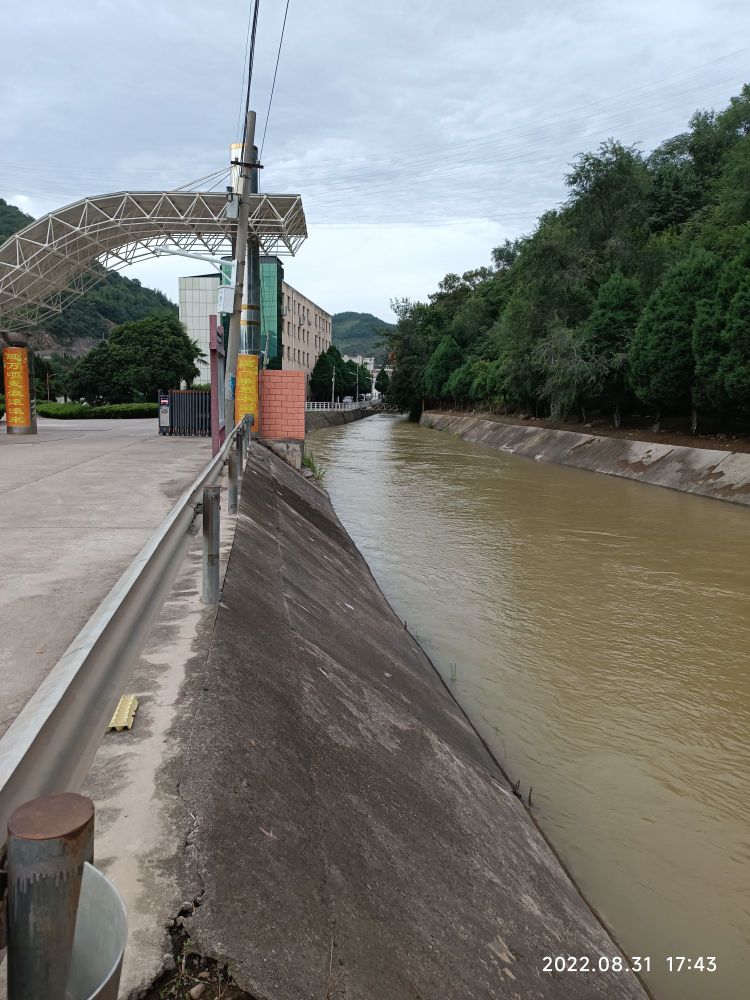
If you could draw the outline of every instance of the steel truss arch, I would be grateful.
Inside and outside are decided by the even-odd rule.
[[[47,315],[60,313],[71,297],[79,296],[104,277],[104,269],[120,269],[155,253],[156,248],[168,246],[187,251],[199,248],[213,255],[230,252],[237,232],[237,219],[227,215],[228,204],[224,192],[123,192],[86,198],[44,216],[16,233],[0,246],[0,333],[34,329]],[[300,195],[251,194],[248,224],[249,237],[258,240],[262,253],[272,255],[294,255],[308,234]]]

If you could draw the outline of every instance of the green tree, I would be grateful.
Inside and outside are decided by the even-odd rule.
[[[637,279],[624,277],[620,271],[615,271],[600,288],[592,313],[585,330],[591,357],[598,362],[601,379],[600,393],[602,402],[614,412],[614,426],[620,427],[622,406],[626,398],[626,384],[625,379],[629,346],[640,314],[639,285]]]
[[[98,345],[76,364],[68,375],[68,393],[74,399],[85,399],[90,403],[153,401],[160,389],[177,388],[184,380],[189,386],[198,374],[195,363],[202,355],[196,343],[189,338],[179,320],[171,314],[163,314],[125,324],[114,329],[107,340]]]
[[[567,205],[569,224],[574,230],[576,241],[581,248],[593,252],[610,267],[621,267],[630,263],[635,249],[645,239],[648,214],[648,198],[652,185],[652,178],[642,155],[637,148],[625,146],[611,139],[601,145],[597,153],[587,153],[579,156],[566,180],[571,192]],[[596,266],[597,258],[589,258],[589,265]]]
[[[720,363],[719,372],[723,388],[727,398],[734,409],[746,416],[750,411],[750,271],[745,271],[728,310],[724,332],[726,353]]]
[[[663,280],[646,305],[633,337],[629,354],[628,371],[630,382],[640,400],[657,408],[657,425],[663,409],[679,410],[691,404],[695,377],[695,364],[692,339],[693,324],[701,301],[715,295],[716,273],[716,259],[704,249],[694,248],[689,255],[668,270]]]
[[[4,199],[0,198],[0,245],[9,237],[32,222],[33,218],[29,215],[23,212],[15,206],[8,203]]]
[[[385,334],[389,358],[394,366],[388,396],[396,406],[409,413],[410,419],[417,420],[421,412],[425,393],[424,374],[427,363],[439,339],[435,307],[422,303],[414,303],[407,299],[396,299],[391,302],[392,311],[396,314],[398,321],[394,329]]]
[[[425,371],[424,382],[427,395],[434,399],[440,399],[445,395],[444,390],[446,384],[453,371],[460,367],[463,357],[461,350],[453,337],[448,334],[442,338],[429,359]]]
[[[378,372],[375,382],[375,388],[382,396],[387,394],[390,382],[390,377],[384,366]]]
[[[536,349],[536,363],[542,377],[541,396],[548,402],[551,418],[564,420],[571,410],[579,406],[583,409],[587,400],[598,391],[605,371],[604,364],[594,353],[591,340],[584,329],[572,329],[559,322],[553,322],[547,336],[540,341]]]
[[[343,360],[338,349],[332,344],[327,350],[319,355],[310,376],[310,389],[313,399],[320,402],[331,402],[332,394],[335,390],[341,391],[341,387],[334,384],[334,371],[343,366]]]
[[[474,362],[470,360],[466,360],[461,366],[453,370],[448,379],[444,387],[444,396],[455,403],[460,402],[464,403],[470,399],[472,386],[474,379]]]
[[[685,132],[665,141],[650,156],[611,140],[576,160],[567,179],[569,196],[561,207],[541,215],[533,234],[493,249],[491,266],[445,276],[426,303],[400,301],[394,307],[399,323],[385,338],[394,370],[390,393],[400,406],[418,416],[424,396],[493,406],[497,402],[522,413],[590,407],[612,412],[616,423],[636,396],[658,410],[681,416],[692,409],[695,428],[699,410],[714,412],[721,420],[750,415],[743,402],[744,342],[739,305],[734,307],[730,328],[729,311],[750,264],[750,85],[721,110],[696,112]],[[452,338],[461,353],[447,378],[441,360],[446,338]]]

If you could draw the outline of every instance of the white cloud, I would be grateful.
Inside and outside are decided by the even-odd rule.
[[[537,216],[565,196],[563,176],[573,157],[612,136],[648,149],[684,127],[692,111],[701,106],[723,106],[745,80],[750,9],[744,0],[677,0],[620,2],[616,0],[462,0],[380,0],[292,0],[264,156],[263,189],[301,192],[308,216],[311,239],[287,270],[290,280],[332,310],[365,309],[383,314],[392,295],[426,296],[443,273],[481,265],[502,237],[530,230]],[[228,163],[228,144],[236,138],[248,0],[223,0],[208,7],[203,0],[68,0],[26,0],[23,18],[5,19],[0,114],[0,195],[36,215],[87,194],[178,185]],[[262,133],[284,3],[261,6],[253,95]],[[139,265],[130,272],[176,296],[176,277],[184,262],[162,261]]]

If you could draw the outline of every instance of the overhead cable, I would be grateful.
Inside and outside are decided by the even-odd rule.
[[[275,88],[280,59],[288,13],[290,0],[286,0],[286,5],[277,54],[272,84],[266,116],[263,134],[260,149],[259,159],[261,160],[270,117],[271,109]]]

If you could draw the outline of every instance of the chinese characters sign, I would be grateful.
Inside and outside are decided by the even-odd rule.
[[[8,428],[29,428],[32,424],[32,405],[30,395],[29,362],[28,350],[24,347],[3,347],[3,356],[5,395],[6,421]]]
[[[235,395],[235,422],[239,422],[242,417],[250,413],[254,415],[254,427],[257,431],[259,418],[258,401],[259,359],[257,355],[251,354],[239,354],[237,358],[236,388]]]

